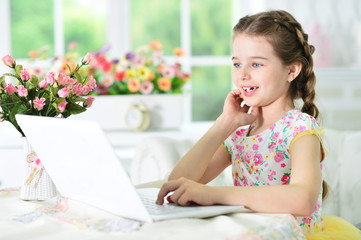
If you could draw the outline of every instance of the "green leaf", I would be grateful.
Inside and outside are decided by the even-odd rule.
[[[66,108],[70,114],[78,114],[83,112],[86,111],[86,108],[83,107],[77,104],[73,103],[69,103],[66,107]]]
[[[74,73],[74,74],[76,78],[79,83],[83,83],[81,82],[83,81],[81,75],[77,72]]]
[[[72,73],[72,71],[69,65],[67,63],[66,65],[70,73]]]
[[[88,100],[84,98],[80,97],[76,97],[73,101],[76,102],[88,102]]]
[[[34,87],[37,87],[39,83],[39,79],[34,75],[32,75],[31,83],[32,83]]]
[[[61,104],[65,99],[66,98],[57,98],[55,102],[57,108],[57,105]]]
[[[23,66],[21,65],[17,65],[15,68],[15,72],[17,76],[20,76],[21,72],[22,69],[23,71]]]
[[[0,87],[4,88],[5,86],[5,82],[6,84],[5,80],[5,76],[1,76],[0,79]]]

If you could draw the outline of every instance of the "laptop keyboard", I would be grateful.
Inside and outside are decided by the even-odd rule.
[[[156,204],[154,198],[152,198],[149,196],[141,194],[141,198],[146,208],[151,215],[160,215],[169,214],[182,211],[182,207],[178,206],[174,204],[164,203],[166,204],[160,205]]]

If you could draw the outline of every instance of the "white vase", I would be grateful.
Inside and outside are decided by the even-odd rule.
[[[57,196],[57,191],[55,186],[53,182],[45,169],[42,165],[41,162],[34,151],[32,147],[29,143],[25,137],[24,142],[25,162],[26,164],[24,173],[24,180],[21,188],[20,195],[20,199],[25,200],[46,200],[51,198]]]

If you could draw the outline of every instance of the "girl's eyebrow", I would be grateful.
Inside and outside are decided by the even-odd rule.
[[[258,59],[267,60],[268,62],[269,59],[265,57],[261,56],[250,56],[249,59]],[[233,60],[237,60],[238,58],[233,56],[232,59]]]

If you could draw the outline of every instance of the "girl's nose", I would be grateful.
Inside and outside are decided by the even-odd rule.
[[[244,67],[240,69],[239,75],[239,79],[242,80],[249,80],[250,78],[250,76],[248,70],[247,71],[246,67]]]

